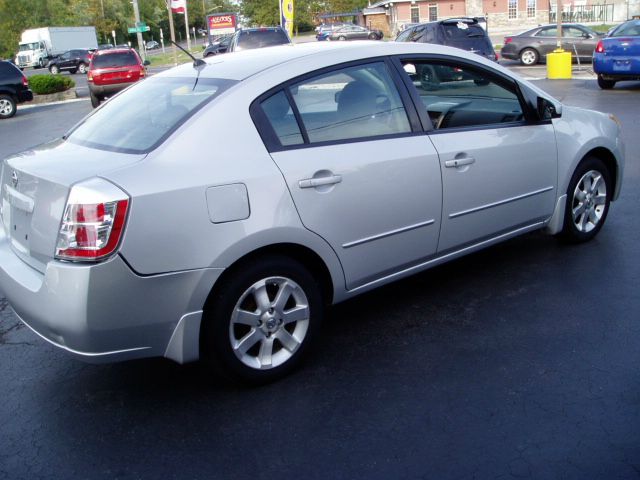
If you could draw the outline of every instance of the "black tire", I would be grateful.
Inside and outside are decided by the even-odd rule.
[[[7,119],[12,117],[15,115],[17,108],[15,99],[11,96],[7,94],[0,94],[0,119]]]
[[[602,77],[602,75],[598,74],[597,79],[598,86],[602,89],[606,90],[611,89],[615,86],[616,82],[617,81],[611,80],[607,80]]]
[[[59,68],[55,65],[53,65],[49,67],[49,69],[50,73],[55,75],[60,73],[60,72]]]
[[[90,96],[91,104],[93,108],[97,108],[100,105],[101,99],[93,93],[91,92],[90,91]]]
[[[42,58],[39,59],[38,68],[44,68],[46,66],[44,58],[40,57]]]
[[[259,385],[274,381],[284,376],[297,367],[317,337],[324,313],[324,308],[320,286],[305,267],[291,258],[280,255],[272,255],[236,268],[207,302],[203,316],[201,332],[201,357],[217,373],[235,382],[253,385]],[[294,308],[302,310],[302,317],[287,324],[286,320]],[[240,317],[239,312],[250,312],[250,321],[258,323],[249,325],[237,321]],[[288,291],[287,295],[279,307],[275,300],[280,291]],[[266,293],[261,307],[258,300],[258,290]],[[288,349],[280,339],[295,339]],[[241,339],[249,346],[244,353],[240,345]],[[264,356],[267,361],[263,364],[263,348],[271,353]],[[237,342],[235,350],[231,342]]]
[[[597,157],[589,156],[584,159],[575,170],[568,187],[563,229],[560,234],[561,238],[570,243],[580,243],[588,241],[594,238],[604,225],[610,206],[611,197],[613,193],[613,188],[610,172],[602,160]],[[593,191],[581,201],[579,197],[584,195],[580,192],[592,190],[587,188],[584,180],[586,176],[590,176],[589,185],[593,185]],[[601,205],[597,199],[603,196],[602,186],[604,190],[604,195]],[[600,176],[601,180],[594,182],[590,179]],[[577,216],[577,221],[574,217],[574,208]],[[598,191],[594,189],[599,186]],[[580,214],[581,210],[585,213]]]
[[[205,57],[206,58],[214,56],[215,54],[211,52],[210,52],[206,54]]]
[[[524,48],[520,53],[519,58],[522,65],[530,66],[535,65],[539,62],[540,56],[537,50],[530,48]]]
[[[87,72],[87,65],[83,63],[80,63],[78,67],[78,70],[80,74],[86,74]]]
[[[68,72],[70,72],[70,74],[76,74],[78,70],[76,69],[72,69]]]
[[[378,40],[378,36],[374,33],[370,33],[368,36],[368,39],[373,40]]]
[[[346,37],[344,36],[339,36],[338,39],[340,41],[345,41],[346,39]]]

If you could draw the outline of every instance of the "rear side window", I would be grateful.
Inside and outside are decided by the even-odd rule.
[[[286,33],[282,30],[258,30],[256,31],[242,31],[239,35],[235,49],[235,50],[252,49],[284,44],[290,43]]]
[[[21,79],[22,74],[17,68],[8,62],[0,61],[0,79],[5,80],[14,80]]]
[[[262,102],[261,108],[279,139],[282,146],[302,144],[304,140],[311,144],[318,143],[346,141],[363,138],[410,133],[411,128],[407,114],[398,91],[385,64],[380,62],[344,68],[316,76],[293,85],[288,88],[302,125],[294,124],[297,120],[283,91]]]
[[[93,64],[94,68],[100,68],[121,67],[134,65],[140,63],[133,52],[129,51],[130,52],[125,52],[111,53],[102,55],[98,55],[93,58]]]
[[[281,145],[286,146],[302,144],[304,141],[297,122],[285,93],[280,91],[261,103],[262,109],[280,141]]]

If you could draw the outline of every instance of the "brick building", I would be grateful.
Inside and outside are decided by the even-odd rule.
[[[555,21],[557,0],[381,0],[371,4],[362,11],[364,23],[368,27],[381,30],[388,36],[394,36],[407,25],[463,16],[474,17],[486,17],[489,30],[496,28],[522,30]],[[563,21],[583,23],[619,23],[640,13],[640,0],[562,0]]]

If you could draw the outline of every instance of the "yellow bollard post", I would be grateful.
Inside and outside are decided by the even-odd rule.
[[[547,79],[571,79],[572,75],[572,65],[571,52],[564,51],[563,49],[557,49],[547,55]]]

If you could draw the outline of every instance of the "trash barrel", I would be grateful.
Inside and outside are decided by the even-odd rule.
[[[547,79],[571,79],[572,75],[572,67],[571,52],[565,51],[562,49],[557,49],[547,55]]]

